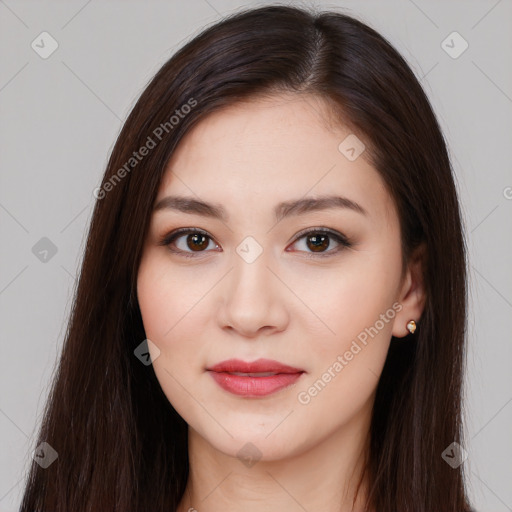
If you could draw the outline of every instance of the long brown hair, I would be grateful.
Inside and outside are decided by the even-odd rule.
[[[112,151],[96,201],[64,346],[46,406],[36,446],[46,441],[59,455],[46,470],[32,462],[20,512],[48,511],[65,512],[146,510],[168,512],[177,509],[188,479],[187,425],[165,397],[151,365],[142,364],[133,352],[146,338],[136,295],[136,276],[155,198],[168,161],[183,136],[207,114],[251,96],[286,91],[321,95],[332,107],[333,119],[353,130],[366,144],[372,163],[383,178],[397,206],[400,219],[404,264],[417,244],[426,244],[424,279],[427,297],[424,312],[414,336],[393,340],[377,389],[370,433],[370,456],[366,468],[370,483],[367,506],[380,512],[462,512],[468,510],[462,465],[453,469],[442,459],[442,453],[453,441],[462,445],[462,388],[465,352],[466,312],[466,250],[456,190],[447,148],[433,110],[417,79],[402,57],[380,34],[355,18],[339,13],[275,5],[239,12],[204,30],[167,61],[147,86],[128,117]]]

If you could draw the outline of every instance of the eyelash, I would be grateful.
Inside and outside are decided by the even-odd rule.
[[[337,248],[326,252],[314,253],[306,253],[308,258],[323,258],[330,257],[340,252],[340,251],[353,245],[351,241],[345,236],[333,230],[326,228],[309,228],[298,233],[292,244],[294,244],[302,238],[312,233],[322,235],[327,235],[331,237],[340,244]],[[204,230],[197,228],[181,228],[171,232],[159,241],[158,245],[163,246],[167,246],[170,251],[186,258],[197,257],[196,255],[207,251],[198,251],[197,253],[173,249],[170,246],[176,239],[185,234],[201,234],[213,241],[213,238]]]

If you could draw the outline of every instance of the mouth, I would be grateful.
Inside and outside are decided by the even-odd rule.
[[[207,369],[208,372],[219,386],[226,391],[239,396],[248,397],[262,397],[275,393],[280,390],[288,387],[295,383],[302,375],[305,371],[301,369],[292,367],[272,360],[260,359],[251,363],[246,362],[239,360],[232,359],[215,365]]]
[[[222,372],[231,375],[233,375],[249,377],[266,377],[276,375],[279,373],[266,372],[260,373],[253,373],[233,372]]]

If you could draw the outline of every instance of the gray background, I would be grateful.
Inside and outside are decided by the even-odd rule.
[[[126,115],[150,78],[181,44],[224,15],[243,7],[263,4],[238,0],[143,1],[35,2],[0,0],[0,138],[1,172],[0,209],[2,256],[0,279],[1,342],[0,375],[0,512],[15,511],[19,505],[24,477],[35,442],[34,438],[63,338],[94,200],[92,190],[99,185],[108,157]],[[319,2],[303,3],[342,11],[362,19],[386,36],[408,60],[433,103],[450,148],[464,212],[470,256],[470,308],[466,416],[468,458],[465,462],[473,504],[482,512],[512,511],[512,345],[509,340],[512,329],[512,229],[512,178],[510,153],[512,128],[512,1],[401,1]],[[42,59],[30,46],[43,30],[49,32],[60,46],[48,59]],[[467,50],[455,60],[446,53],[440,43],[455,30],[470,44]],[[45,236],[58,248],[42,262],[32,249]]]

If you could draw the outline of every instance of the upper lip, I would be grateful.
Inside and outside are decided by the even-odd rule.
[[[218,372],[256,373],[272,372],[273,373],[285,373],[287,374],[304,372],[304,370],[286,365],[274,360],[266,359],[261,359],[251,362],[247,362],[237,359],[228,359],[230,360],[223,361],[207,368],[207,370]]]

